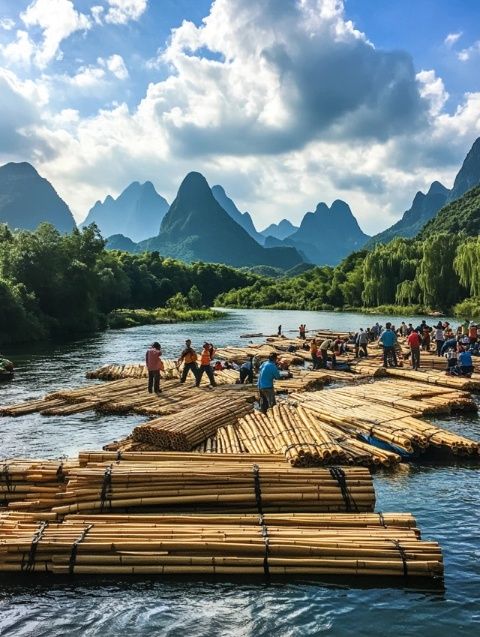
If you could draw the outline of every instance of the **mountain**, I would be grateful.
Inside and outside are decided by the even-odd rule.
[[[248,212],[241,213],[232,199],[227,196],[223,187],[219,185],[214,185],[211,190],[213,195],[222,208],[229,214],[231,218],[235,221],[253,238],[262,246],[264,242],[264,236],[257,231],[251,217]]]
[[[115,199],[108,195],[103,202],[97,201],[90,211],[80,227],[84,227],[92,223],[96,223],[103,236],[107,237],[114,234],[122,234],[137,242],[157,234],[162,220],[168,209],[168,202],[158,194],[150,180],[142,184],[136,181],[131,184]]]
[[[107,238],[106,248],[110,250],[119,250],[134,253],[138,251],[138,246],[130,238],[125,236],[122,234],[114,234]]]
[[[418,238],[422,240],[426,239],[434,233],[442,232],[446,232],[452,235],[457,235],[462,232],[469,236],[476,236],[480,234],[480,185],[468,191],[468,192],[461,197],[443,207],[434,218],[429,221],[420,232]]]
[[[12,228],[34,230],[41,222],[48,222],[52,224],[61,232],[71,232],[75,227],[75,221],[67,204],[62,200],[48,180],[42,178],[33,166],[27,162],[17,163],[10,162],[0,167],[0,222],[6,223]]]
[[[271,224],[260,233],[266,238],[270,236],[278,239],[282,240],[286,238],[295,232],[299,228],[292,224],[289,220],[284,219],[277,224]]]
[[[448,198],[448,202],[454,201],[463,195],[469,190],[474,187],[480,185],[480,136],[474,142],[464,161],[460,170],[455,178],[453,187]]]
[[[335,265],[352,252],[361,249],[369,238],[360,228],[356,219],[347,203],[335,199],[330,208],[323,202],[317,205],[315,212],[307,212],[304,217],[298,230],[283,241],[284,245],[288,245],[295,248],[304,255],[309,262],[319,265]]]
[[[378,243],[387,243],[395,237],[402,237],[411,238],[415,236],[429,220],[433,218],[437,213],[446,203],[450,193],[448,189],[439,182],[435,180],[431,185],[427,193],[417,192],[410,208],[403,214],[402,218],[393,225],[382,232],[372,237],[367,243],[367,247],[371,247]]]
[[[237,223],[229,215],[216,200],[206,180],[200,173],[192,172],[185,177],[174,200],[162,222],[160,234],[139,244],[139,250],[157,250],[163,254],[187,261],[200,261],[222,263],[237,266],[268,265],[286,270],[302,262],[302,258],[294,248],[287,247],[266,249],[261,246]]]

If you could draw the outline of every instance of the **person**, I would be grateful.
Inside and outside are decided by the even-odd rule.
[[[411,353],[411,364],[413,369],[417,371],[420,366],[420,352],[421,340],[419,335],[417,331],[414,331],[408,336],[407,341],[410,347]]]
[[[254,355],[249,355],[247,361],[243,363],[240,367],[240,384],[244,384],[246,380],[251,384],[253,384],[254,374],[253,361]]]
[[[468,334],[470,342],[472,345],[477,342],[478,334],[478,329],[476,324],[477,323],[471,322],[469,326],[469,330]]]
[[[185,383],[187,377],[189,372],[191,371],[196,382],[198,371],[197,358],[197,353],[191,346],[191,340],[187,339],[185,342],[185,348],[181,353],[177,361],[177,367],[183,362],[184,365],[180,379],[180,383]]]
[[[472,356],[471,352],[467,350],[463,350],[458,356],[458,371],[460,375],[470,377],[474,370]]]
[[[445,334],[443,326],[440,320],[435,329],[435,339],[437,356],[440,357],[442,348],[445,341]]]
[[[447,368],[446,373],[451,374],[453,370],[457,365],[457,348],[456,343],[454,347],[449,347],[445,354],[444,354],[447,361]],[[447,341],[444,346],[445,347],[448,341]]]
[[[441,349],[441,356],[443,356],[451,349],[456,349],[457,343],[457,342],[456,338],[452,337],[452,338],[445,340],[445,341]]]
[[[282,334],[282,327],[281,323],[278,327],[277,335],[279,338]]]
[[[333,339],[325,339],[320,346],[321,362],[321,366],[326,369],[327,368],[328,354],[328,350],[332,351],[333,357],[332,355],[332,360],[333,366],[335,363],[335,356],[333,352]]]
[[[393,362],[393,366],[397,366],[397,361],[395,349],[395,345],[397,341],[395,333],[391,328],[391,323],[387,321],[386,325],[386,329],[382,333],[380,337],[379,341],[383,346],[383,359],[384,367],[388,367],[388,360],[389,354]]]
[[[413,324],[411,323],[409,323],[407,329],[407,336],[408,336],[414,331]]]
[[[257,385],[259,390],[261,411],[265,414],[268,410],[276,404],[274,386],[274,380],[277,380],[281,378],[280,371],[276,364],[278,354],[276,352],[272,352],[264,363],[260,367]]]
[[[301,324],[299,327],[299,338],[303,340],[307,339],[306,338],[306,326],[305,324]]]
[[[430,349],[431,335],[430,337],[431,330],[430,326],[427,325],[425,321],[422,321],[422,349],[425,351],[430,351]]]
[[[402,321],[399,329],[400,333],[400,334],[402,337],[406,337],[408,329],[406,324],[405,321]]]
[[[161,359],[162,352],[159,342],[154,342],[147,351],[145,359],[148,372],[148,392],[152,393],[153,391],[157,394],[161,393],[160,384],[160,373],[164,368],[163,362]]]
[[[199,387],[203,374],[206,373],[212,387],[216,387],[216,383],[211,365],[211,362],[214,356],[215,352],[212,343],[204,342],[203,347],[200,359],[200,367],[197,374],[196,381],[196,386]]]
[[[368,357],[368,352],[367,348],[368,342],[368,337],[367,333],[362,329],[364,328],[360,328],[357,339],[358,339],[358,344],[359,348],[361,351],[359,352],[360,356]]]
[[[318,354],[318,347],[317,343],[315,339],[311,340],[310,348],[310,352],[312,360],[313,365],[313,369],[315,370],[319,369],[320,365],[320,362]]]

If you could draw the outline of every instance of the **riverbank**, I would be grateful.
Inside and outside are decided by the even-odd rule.
[[[195,322],[216,320],[225,317],[225,312],[213,309],[199,309],[177,310],[170,308],[156,308],[151,310],[143,309],[120,309],[112,311],[107,317],[108,325],[111,329],[118,329],[136,327],[143,325],[165,324],[169,324],[185,322]]]

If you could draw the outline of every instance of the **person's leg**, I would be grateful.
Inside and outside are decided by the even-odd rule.
[[[148,392],[151,393],[152,393],[153,389],[153,373],[152,371],[148,371]]]
[[[328,352],[327,350],[321,350],[322,360],[322,366],[323,368],[327,368]]]
[[[247,376],[248,382],[248,383],[253,384],[254,380],[254,377],[253,370],[250,370],[248,373],[248,378]]]
[[[272,387],[272,389],[269,389],[265,390],[266,392],[267,399],[269,408],[271,408],[276,405],[275,391]]]
[[[263,414],[266,414],[268,410],[268,406],[269,406],[268,400],[264,390],[260,389],[259,391],[260,395],[259,404],[260,402],[260,409]]]
[[[386,368],[388,365],[388,352],[389,348],[385,346],[384,345],[383,352],[383,366]]]
[[[249,374],[248,370],[242,369],[240,369],[240,384],[244,384],[245,380]]]
[[[180,383],[185,383],[187,375],[188,375],[189,368],[189,364],[184,364],[182,372],[180,379]]]
[[[196,378],[196,386],[198,387],[200,384],[203,374],[205,370],[205,366],[201,365],[200,365]]]
[[[156,371],[155,371],[153,375],[154,385],[154,391],[155,393],[159,393],[160,389],[160,371],[158,370]]]
[[[398,364],[395,347],[392,347],[391,349],[393,362],[393,366],[396,367],[398,366]]]
[[[211,366],[209,365],[207,365],[205,370],[208,378],[209,378],[210,383],[212,386],[216,386],[216,383],[213,370]]]

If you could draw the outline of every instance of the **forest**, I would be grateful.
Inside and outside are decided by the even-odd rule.
[[[95,225],[63,235],[48,224],[42,224],[34,231],[10,231],[6,225],[0,226],[0,344],[35,341],[53,337],[65,338],[106,328],[112,313],[115,326],[134,324],[140,316],[114,313],[118,308],[139,309],[170,308],[172,317],[181,320],[182,312],[211,306],[218,295],[233,288],[249,287],[258,280],[259,276],[222,265],[197,262],[189,265],[173,259],[161,257],[157,252],[134,254],[105,250],[105,243]],[[194,319],[199,316],[197,312],[191,314]]]

